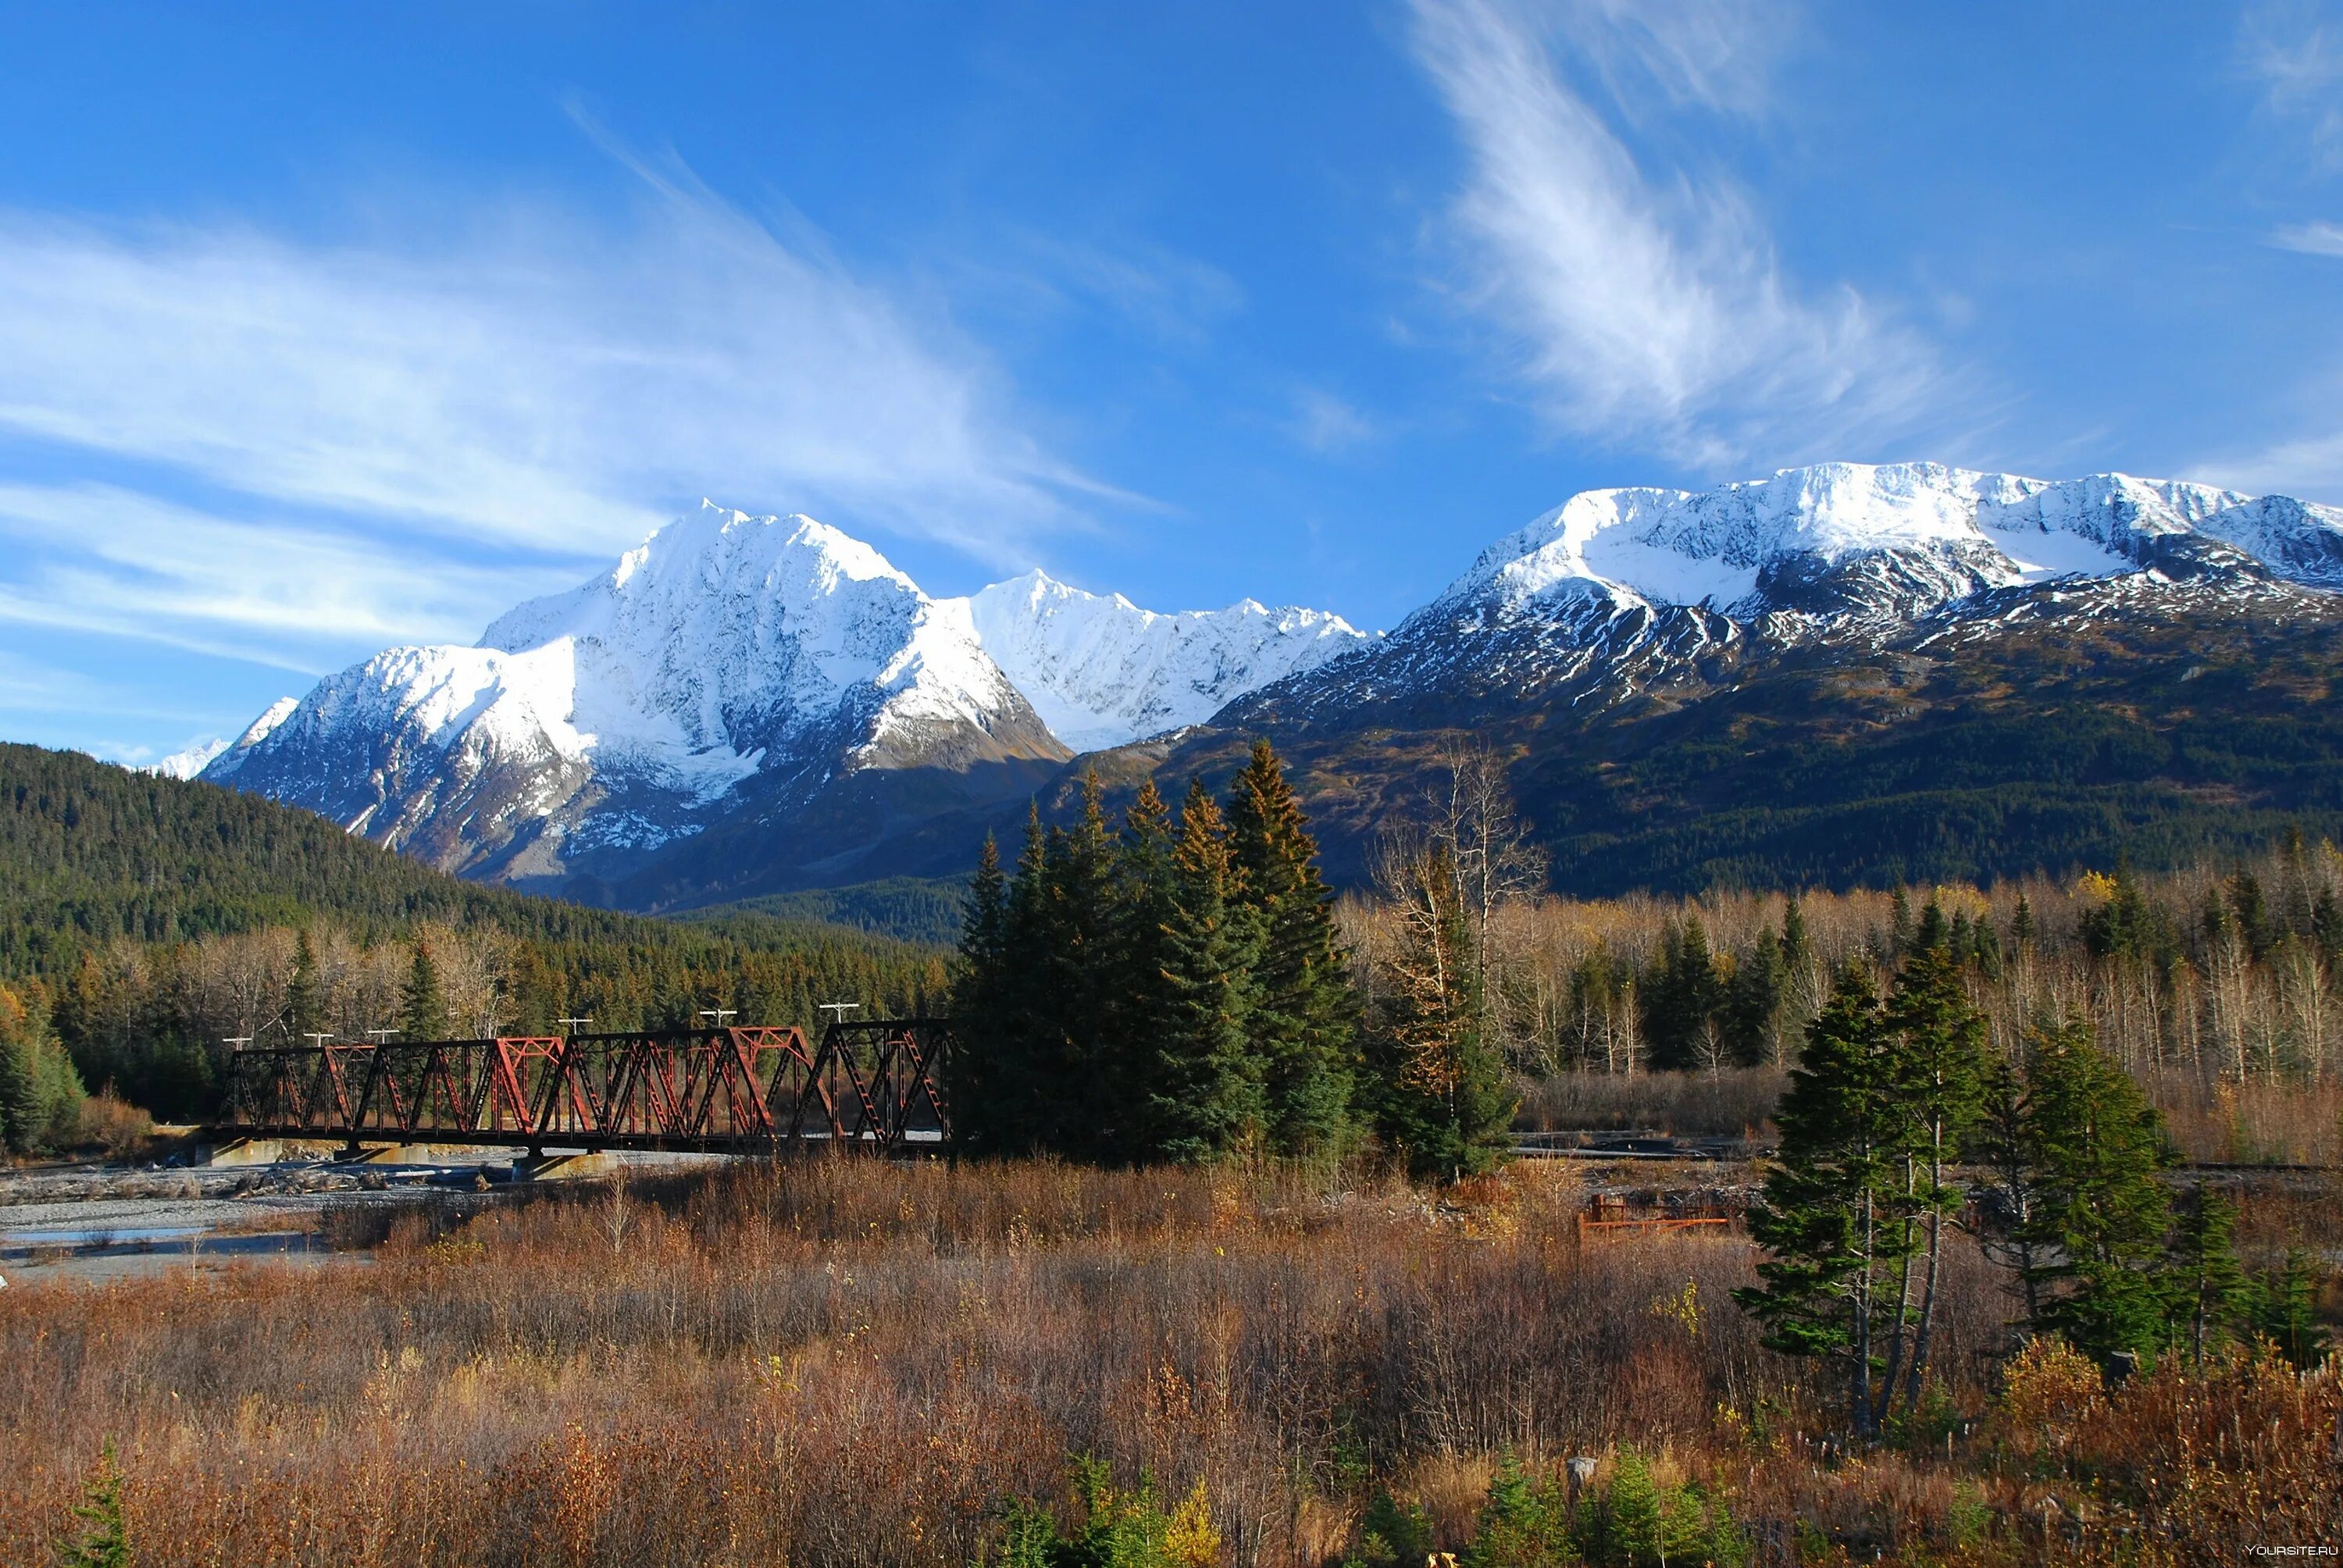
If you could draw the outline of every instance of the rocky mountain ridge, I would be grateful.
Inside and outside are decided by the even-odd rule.
[[[477,648],[394,648],[276,706],[201,775],[313,809],[360,833],[468,875],[641,909],[962,866],[983,828],[1001,826],[1088,752],[1111,774],[1202,766],[1222,739],[1263,732],[1332,754],[1363,733],[1496,730],[1517,718],[1630,709],[1652,693],[1693,701],[1795,654],[1825,666],[1896,648],[1975,648],[2016,627],[2160,617],[2326,617],[2343,586],[2343,510],[2118,474],[2052,482],[1920,464],[1833,464],[1699,492],[1646,488],[1586,491],[1491,546],[1438,597],[1385,636],[1363,635],[1332,613],[1240,603],[1223,611],[1162,616],[1032,573],[960,599],[932,599],[867,545],[807,518],[753,518],[711,507],[669,526],[599,578],[501,616]]]

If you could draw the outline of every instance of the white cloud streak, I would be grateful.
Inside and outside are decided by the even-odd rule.
[[[487,620],[509,605],[508,578],[392,541],[337,529],[226,518],[115,487],[84,484],[66,486],[0,485],[0,537],[9,547],[0,578],[0,619],[126,638],[307,672],[403,639],[471,641]],[[539,566],[534,587],[554,587]]]
[[[2185,477],[2251,493],[2281,494],[2324,504],[2343,506],[2343,430],[2327,434],[2312,434],[2284,440],[2256,451],[2232,455],[2190,467]],[[2314,389],[2314,396],[2323,393],[2329,406],[2343,394],[2343,378],[2330,377],[2325,387]]]
[[[2325,163],[2343,162],[2343,15],[2317,0],[2275,0],[2247,7],[2240,18],[2237,56],[2247,75],[2260,84],[2267,108],[2277,116],[2303,126],[2312,153]]]
[[[629,160],[646,192],[629,222],[600,226],[538,211],[436,225],[444,237],[397,245],[327,247],[226,225],[97,228],[41,215],[0,213],[0,434],[59,455],[42,467],[140,487],[17,486],[0,495],[0,527],[44,555],[0,613],[113,619],[295,664],[315,650],[293,609],[384,639],[476,633],[482,620],[559,561],[564,578],[626,548],[699,496],[936,538],[994,562],[1021,561],[1034,536],[1076,520],[1071,498],[1095,489],[1027,438],[987,357],[943,321],[855,276],[808,235],[783,237],[705,193],[683,172]],[[487,555],[537,562],[478,594],[435,586]],[[177,508],[159,498],[226,491],[232,498]],[[92,596],[66,611],[55,588]]]
[[[1295,416],[1289,427],[1296,440],[1310,450],[1324,457],[1338,454],[1375,439],[1379,433],[1376,424],[1352,404],[1324,389],[1304,387],[1295,393]]]
[[[2272,236],[2272,244],[2280,248],[2306,254],[2343,258],[2343,224],[2329,222],[2313,222],[2280,227]]]
[[[1750,116],[1765,106],[1764,60],[1783,31],[1781,16],[1703,0],[1643,5],[1600,0],[1541,10],[1508,0],[1413,0],[1415,51],[1461,130],[1471,169],[1453,212],[1472,303],[1513,337],[1518,370],[1541,390],[1543,409],[1561,429],[1713,469],[1850,455],[1912,428],[1948,395],[1950,379],[1930,345],[1845,286],[1806,299],[1784,276],[1765,226],[1740,189],[1720,172],[1689,166],[1647,172],[1591,96],[1564,72],[1558,55],[1593,65],[1622,125],[1666,110]]]
[[[2308,153],[2309,173],[2343,165],[2343,8],[2316,0],[2271,0],[2246,7],[2239,23],[2237,56],[2244,73],[2260,87],[2263,108],[2283,131],[2288,167],[2301,171]],[[2329,347],[2326,362],[2303,379],[2298,400],[2306,417],[2296,431],[2252,451],[2234,451],[2197,467],[2190,477],[2244,489],[2283,493],[2315,501],[2343,505],[2343,429],[2338,429],[2334,410],[2343,404],[2343,370]],[[2318,256],[2343,258],[2343,222],[2311,220],[2281,226],[2270,235],[2268,243],[2279,248]]]

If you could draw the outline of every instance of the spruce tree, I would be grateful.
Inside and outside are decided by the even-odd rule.
[[[2042,1305],[2057,1256],[2054,1235],[2040,1218],[2045,1165],[2036,1141],[2036,1129],[2027,1074],[2016,1063],[1998,1060],[1989,1065],[1984,1081],[1975,1150],[1992,1175],[1989,1218],[1979,1232],[1979,1246],[1986,1259],[2009,1271],[2009,1292],[2020,1303],[2019,1322],[2029,1335],[2042,1316]]]
[[[961,939],[950,991],[955,1038],[946,1084],[956,1144],[976,1151],[996,1146],[1007,1111],[1001,1102],[1005,1081],[1014,1073],[1010,1058],[1020,1043],[1004,1026],[1008,924],[1007,887],[995,839],[988,832],[966,898]]]
[[[1158,1091],[1156,1049],[1172,1022],[1172,941],[1182,919],[1172,818],[1151,779],[1147,780],[1127,809],[1121,831],[1118,869],[1118,960],[1111,1029],[1129,1044],[1113,1093],[1124,1108],[1117,1112],[1117,1122],[1132,1130],[1128,1157],[1142,1156],[1150,1148],[1152,1098]]]
[[[399,1029],[404,1039],[412,1041],[437,1040],[447,1037],[447,1011],[435,961],[427,940],[418,940],[415,943],[410,975],[403,992]]]
[[[2263,1273],[2249,1302],[2254,1329],[2295,1367],[2308,1371],[2325,1362],[2331,1337],[2318,1315],[2318,1295],[2323,1274],[2306,1250],[2296,1245],[2288,1250],[2282,1266]]]
[[[1116,856],[1114,839],[1104,815],[1101,785],[1094,769],[1082,779],[1081,811],[1071,828],[1053,835],[1048,864],[1046,939],[1040,946],[1046,984],[1037,999],[1047,1038],[1056,1042],[1061,1067],[1049,1146],[1091,1160],[1110,1160],[1127,1151],[1134,1106],[1127,1091],[1134,1072],[1133,1044],[1113,1027],[1121,968],[1117,960]]]
[[[1795,894],[1785,900],[1780,947],[1785,977],[1786,1011],[1802,1024],[1821,1008],[1824,987],[1815,970],[1815,949],[1805,925],[1800,900]],[[1781,1061],[1795,1047],[1795,1036],[1785,1019],[1781,1046],[1773,1060]]]
[[[1172,861],[1173,918],[1166,930],[1163,1004],[1144,1123],[1149,1153],[1187,1162],[1224,1153],[1261,1125],[1262,1087],[1254,1073],[1245,1025],[1252,1000],[1251,966],[1260,944],[1257,918],[1233,895],[1235,876],[1225,820],[1199,779],[1184,802]]]
[[[995,1151],[1022,1153],[1060,1148],[1062,1076],[1068,1068],[1051,1003],[1051,952],[1056,938],[1048,884],[1051,877],[1049,840],[1036,808],[1029,808],[1023,846],[1008,890],[995,1026],[1008,1047],[997,1060]]]
[[[16,1038],[14,1030],[0,1030],[0,1146],[11,1152],[23,1153],[31,1150],[39,1136],[41,1118],[32,1048],[28,1041]]]
[[[1642,988],[1645,1009],[1644,1020],[1653,1068],[1680,1070],[1712,1063],[1703,1062],[1708,1034],[1725,1007],[1725,992],[1704,924],[1695,913],[1665,927],[1654,968]]]
[[[2322,885],[2313,902],[2310,921],[2311,937],[2330,970],[2343,965],[2343,904],[2339,904],[2333,888]]]
[[[2186,1335],[2191,1363],[2202,1364],[2210,1345],[2227,1337],[2251,1300],[2252,1292],[2234,1252],[2235,1203],[2199,1180],[2186,1191],[2176,1207],[2176,1221],[2168,1251],[2168,1280],[2178,1319],[2176,1327]]]
[[[1914,950],[1898,971],[1884,1020],[1889,1031],[1887,1091],[1901,1120],[1903,1188],[1897,1204],[1906,1231],[1905,1254],[1922,1261],[1916,1308],[1908,1266],[1898,1283],[1897,1327],[1910,1323],[1911,1332],[1904,1381],[1906,1407],[1916,1406],[1927,1366],[1940,1284],[1945,1222],[1965,1203],[1965,1194],[1947,1176],[1980,1110],[1984,1089],[1986,1020],[1968,998],[1940,908],[1931,900],[1916,934]],[[1887,1382],[1895,1382],[1896,1360],[1907,1352],[1900,1331],[1889,1346]]]
[[[111,1439],[102,1445],[100,1460],[85,1484],[83,1500],[71,1510],[79,1529],[74,1537],[58,1544],[59,1561],[68,1568],[131,1568],[135,1559],[128,1534],[123,1494],[123,1481]]]
[[[1251,1026],[1255,1049],[1262,1055],[1269,1143],[1281,1153],[1309,1154],[1338,1150],[1349,1134],[1358,1006],[1332,923],[1332,896],[1317,869],[1317,848],[1302,809],[1269,741],[1261,739],[1232,787],[1227,811],[1233,856],[1241,876],[1239,897],[1256,914],[1262,932],[1261,952],[1253,970],[1255,994]]]
[[[1725,1011],[1729,1023],[1728,1041],[1735,1060],[1745,1065],[1775,1061],[1781,1055],[1783,1016],[1788,1000],[1789,975],[1781,943],[1770,929],[1765,929],[1735,972],[1727,989]]]
[[[2057,1028],[2029,1030],[2026,1053],[2031,1153],[2036,1162],[2035,1222],[2046,1256],[2035,1329],[2058,1332],[2077,1348],[2104,1362],[2118,1352],[2147,1353],[2166,1336],[2166,1307],[2158,1271],[2170,1223],[2169,1200],[2157,1176],[2173,1159],[2159,1120],[2129,1074],[2097,1047],[2087,1024],[2076,1020]]]
[[[297,935],[295,965],[288,983],[284,1018],[287,1040],[297,1040],[319,1030],[322,1010],[319,993],[317,964],[309,931],[305,928]]]
[[[2241,869],[2232,875],[2227,889],[2227,903],[2237,928],[2253,960],[2258,962],[2266,958],[2278,933],[2258,879]]]
[[[1884,1350],[1882,1308],[1907,1256],[1909,1234],[1896,1221],[1896,1201],[1902,1183],[1902,1121],[1894,1105],[1887,1022],[1868,975],[1852,965],[1839,972],[1827,1002],[1811,1025],[1775,1118],[1781,1139],[1758,1202],[1748,1213],[1751,1234],[1766,1254],[1756,1267],[1762,1284],[1735,1291],[1735,1299],[1761,1322],[1765,1345],[1786,1354],[1817,1358],[1828,1365],[1853,1432],[1867,1437],[1877,1430],[1874,1384]]]

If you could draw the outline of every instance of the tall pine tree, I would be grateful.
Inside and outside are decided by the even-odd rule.
[[[2187,1190],[2175,1207],[2176,1221],[2168,1254],[2168,1282],[2177,1310],[2175,1327],[2185,1339],[2191,1363],[2202,1364],[2209,1349],[2229,1338],[2253,1300],[2253,1292],[2233,1251],[2237,1205],[2199,1180]]]
[[[305,928],[297,935],[295,966],[287,986],[285,1011],[285,1031],[287,1039],[297,1040],[320,1030],[322,1010],[318,980],[318,967],[309,931]]]
[[[1281,1153],[1311,1154],[1338,1151],[1349,1129],[1358,1006],[1334,931],[1332,895],[1316,869],[1317,849],[1298,800],[1269,741],[1261,739],[1232,787],[1227,810],[1233,857],[1241,876],[1237,898],[1256,914],[1262,935],[1261,954],[1253,968],[1254,999],[1250,1028],[1262,1059],[1269,1143]]]
[[[1050,1145],[1095,1160],[1115,1159],[1136,1132],[1131,1116],[1131,1044],[1114,1027],[1123,969],[1118,961],[1116,847],[1104,813],[1101,784],[1093,769],[1083,776],[1081,812],[1071,827],[1053,834],[1048,863],[1045,937],[1040,954],[1049,992],[1042,1009],[1061,1066]]]
[[[1897,1285],[1897,1332],[1889,1346],[1887,1381],[1894,1382],[1898,1359],[1903,1357],[1906,1408],[1916,1407],[1930,1353],[1942,1273],[1944,1226],[1965,1202],[1965,1193],[1948,1181],[1948,1172],[1983,1105],[1986,1022],[1967,996],[1941,910],[1932,900],[1916,934],[1916,949],[1898,971],[1884,1020],[1889,1031],[1887,1092],[1899,1115],[1903,1187],[1898,1204],[1906,1231],[1902,1250],[1908,1261]],[[1922,1269],[1915,1302],[1914,1261]],[[1902,1329],[1909,1324],[1908,1351]]]
[[[2019,1258],[2031,1330],[2056,1333],[2103,1362],[2118,1352],[2149,1353],[2168,1336],[2162,1267],[2170,1220],[2169,1200],[2157,1176],[2173,1159],[2158,1117],[2127,1071],[2097,1048],[2087,1022],[2029,1029],[2024,1043],[2023,1091],[2015,1110],[1990,1119],[1994,1164],[2021,1175],[2026,1194],[2017,1226],[2001,1243],[2005,1255]]]
[[[1225,1152],[1260,1127],[1262,1117],[1262,1086],[1249,1046],[1247,1023],[1253,993],[1250,971],[1260,947],[1259,919],[1235,895],[1236,878],[1225,820],[1200,779],[1193,784],[1182,810],[1178,840],[1172,859],[1172,918],[1164,930],[1161,1020],[1157,1027],[1143,1129],[1147,1153],[1173,1161],[1199,1161]]]
[[[1900,1222],[1897,1200],[1903,1181],[1904,1119],[1893,1101],[1894,1070],[1886,1018],[1868,975],[1851,965],[1839,972],[1825,1005],[1812,1023],[1775,1118],[1780,1135],[1775,1161],[1767,1171],[1760,1201],[1749,1212],[1750,1231],[1766,1254],[1756,1267],[1762,1284],[1735,1292],[1736,1300],[1761,1322],[1765,1344],[1786,1354],[1817,1358],[1831,1366],[1851,1431],[1865,1438],[1878,1431],[1880,1382],[1891,1304],[1909,1256],[1911,1234]]]
[[[402,993],[400,1032],[407,1040],[437,1040],[447,1037],[448,1010],[428,941],[418,940],[415,944],[409,978]]]
[[[955,1020],[955,1049],[950,1060],[948,1091],[957,1141],[963,1147],[980,1151],[1015,1146],[1006,1126],[1014,1118],[1010,1101],[1019,1041],[1010,1029],[1006,971],[1009,931],[1008,890],[995,839],[987,833],[967,897],[958,960],[952,979],[951,1007]]]

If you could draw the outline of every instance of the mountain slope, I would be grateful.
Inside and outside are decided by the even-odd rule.
[[[1937,619],[1987,620],[2045,585],[2105,582],[2153,591],[2189,583],[2217,585],[2242,608],[2276,582],[2325,589],[2343,586],[2343,512],[2281,498],[2250,498],[2193,484],[2107,476],[2055,482],[1922,465],[1831,464],[1699,493],[1651,489],[1586,491],[1485,549],[1467,572],[1383,639],[1239,700],[1223,722],[1354,723],[1518,703],[1614,702],[1672,680],[1713,678],[1756,645],[1778,650],[1816,642],[1845,647],[1874,646]]]
[[[963,599],[931,599],[869,546],[807,518],[753,518],[705,504],[578,588],[522,605],[495,621],[478,646],[394,648],[270,709],[201,776],[311,809],[378,842],[463,875],[628,908],[665,910],[878,876],[866,861],[911,822],[1026,795],[1072,753],[1019,687],[1025,683],[1083,744],[1112,743],[1203,719],[1232,698],[1364,639],[1335,617],[1243,602],[1224,611],[1161,616],[1032,576]]]
[[[1141,609],[1119,594],[1101,597],[1071,588],[1038,571],[987,588],[966,601],[980,644],[1027,697],[1058,737],[1078,750],[1101,749],[1206,720],[1228,702],[1264,684],[1309,669],[1370,640],[1335,615],[1295,607],[1269,608],[1249,598],[1221,611],[1160,614]]]
[[[248,793],[116,767],[80,754],[0,742],[0,976],[69,971],[78,956],[118,940],[158,944],[324,919],[363,936],[403,932],[422,920],[546,941],[669,949],[703,946],[734,927],[685,930],[669,922],[528,896],[456,878],[352,835],[324,818]],[[809,925],[801,920],[791,931],[772,923],[751,946],[777,948],[807,940]]]
[[[2343,510],[2117,475],[2055,483],[1921,465],[1834,465],[1707,492],[1604,491],[1584,494],[1491,548],[1440,597],[1379,643],[1232,704],[1215,729],[1273,734],[1298,757],[1341,871],[1358,877],[1379,823],[1411,808],[1446,746],[1466,730],[1513,756],[1513,780],[1564,887],[1584,892],[1985,876],[2132,854],[2146,862],[2260,839],[2281,817],[2343,833],[2343,724],[2330,709],[2328,682],[2343,646]],[[1233,742],[1202,738],[1164,761],[1167,772],[1228,765]]]
[[[1153,775],[1172,792],[1232,765],[1253,735],[1272,734],[1297,760],[1337,874],[1357,879],[1379,825],[1416,807],[1447,743],[1465,734],[1499,745],[1566,885],[1590,891],[1752,879],[1875,879],[2031,868],[2191,835],[2207,843],[2274,813],[2326,812],[2324,678],[2343,577],[2343,511],[2117,474],[2055,482],[1932,466],[1834,464],[1705,491],[1590,490],[1491,546],[1446,590],[1385,637],[1363,637],[1332,615],[1242,603],[1223,612],[1161,617],[1031,574],[961,600],[931,600],[870,548],[817,523],[709,510],[667,528],[604,578],[502,617],[478,648],[394,649],[265,716],[205,776],[307,804],[442,867],[616,907],[665,910],[897,878],[962,875],[986,830],[1013,838],[1031,798],[1063,803],[1090,767],[1122,793]],[[2207,695],[2227,690],[2265,728],[2224,729]],[[2131,772],[2077,769],[2066,753],[2104,742]],[[2299,766],[2247,744],[2261,733],[2297,737]],[[1068,766],[1069,740],[1108,747]]]
[[[660,531],[605,575],[568,592],[520,606],[493,624],[478,648],[398,648],[327,678],[272,723],[267,716],[203,775],[307,808],[443,869],[551,890],[580,879],[605,888],[639,871],[661,849],[752,808],[762,819],[811,807],[856,774],[920,773],[979,796],[1017,785],[1069,755],[977,643],[964,605],[930,600],[870,548],[806,518],[756,518],[709,507]]]

